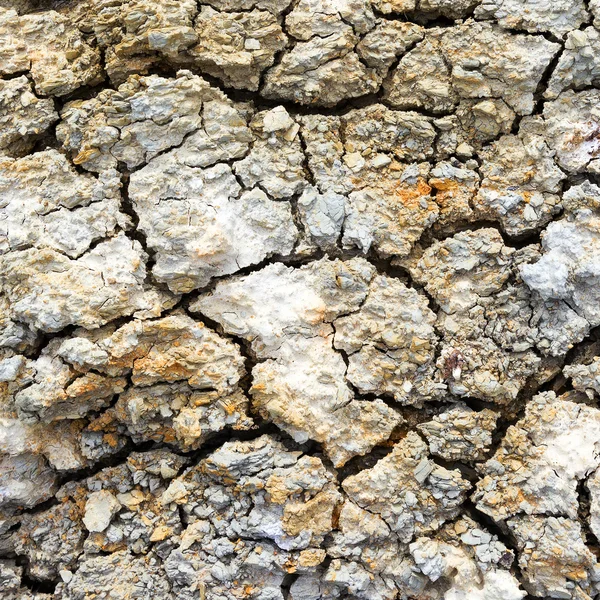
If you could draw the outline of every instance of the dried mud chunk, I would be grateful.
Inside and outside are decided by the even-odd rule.
[[[428,15],[432,15],[446,17],[452,19],[459,19],[470,15],[473,9],[479,4],[480,0],[420,0],[418,4],[418,10],[428,13]]]
[[[565,47],[553,72],[544,95],[547,98],[554,99],[563,91],[567,89],[578,89],[595,84],[600,76],[600,62],[598,55],[600,48],[600,33],[593,26],[585,29],[572,31],[566,36]]]
[[[433,152],[432,146],[435,138],[435,131],[428,118],[413,112],[392,111],[379,103],[365,108],[352,110],[340,118],[344,133],[344,146],[347,154],[359,153],[365,159],[375,153],[382,153],[393,156],[400,161],[413,161],[424,160],[432,156]]]
[[[406,195],[407,211],[413,206],[410,201],[414,197],[428,194],[425,183],[419,179],[425,177],[428,167],[424,164],[406,166],[395,161],[421,160],[432,156],[435,134],[430,119],[416,113],[390,110],[379,103],[365,108],[351,110],[341,117],[318,115],[300,117],[302,127],[300,133],[305,145],[309,169],[316,185],[322,193],[348,194],[353,191],[368,189],[382,197],[377,202],[383,206],[391,203],[389,197],[399,194],[398,202],[392,204],[391,211],[402,211],[401,201]],[[397,229],[397,225],[392,218],[391,228]],[[375,229],[385,230],[384,222]],[[377,207],[371,211],[377,213]],[[385,214],[385,207],[380,209]]]
[[[589,16],[586,10],[586,6],[584,0],[559,0],[549,5],[543,0],[536,0],[525,2],[517,0],[484,0],[475,10],[475,18],[494,19],[503,27],[507,29],[518,29],[527,31],[531,33],[548,32],[560,38],[565,34],[579,28],[581,24],[587,21]]]
[[[117,171],[106,171],[97,179],[91,176],[78,174],[65,157],[55,150],[49,150],[18,159],[0,158],[0,254],[31,247],[52,249],[65,254],[71,258],[76,258],[85,252],[93,242],[114,234],[116,228],[127,229],[130,225],[128,217],[120,211],[120,180]]]
[[[594,18],[594,25],[597,26],[600,22],[600,0],[590,0],[588,7],[592,14]]]
[[[157,320],[144,321],[134,320],[115,330],[111,327],[90,334],[82,330],[76,331],[79,335],[62,340],[57,353],[67,362],[82,370],[88,369],[114,377],[129,375],[134,386],[149,386],[164,382],[186,381],[195,390],[214,390],[225,395],[234,391],[243,373],[243,359],[237,345],[184,314],[178,312]]]
[[[469,20],[463,24],[452,28],[434,29],[423,41],[401,59],[386,86],[386,101],[398,108],[416,108],[436,112],[449,112],[458,102],[459,98],[502,98],[518,115],[530,114],[534,107],[534,96],[537,86],[550,62],[559,49],[559,45],[536,36],[506,33],[498,27]]]
[[[118,513],[121,508],[121,504],[116,498],[114,494],[107,490],[99,490],[90,494],[87,499],[85,506],[85,513],[82,519],[83,523],[88,531],[92,533],[101,532],[105,530],[110,524],[111,519]]]
[[[85,533],[81,525],[81,510],[74,502],[67,500],[45,511],[34,514],[27,514],[23,516],[17,539],[16,549],[17,553],[29,557],[29,575],[36,579],[47,580],[57,579],[60,570],[73,569],[77,566],[77,559],[82,554]]]
[[[412,50],[403,56],[384,85],[384,99],[394,108],[409,110],[414,109],[437,113],[443,113],[453,110],[458,101],[458,96],[452,87],[451,73],[448,67],[439,41],[433,37],[428,36]]]
[[[539,321],[543,316],[539,314],[539,308],[532,300],[531,294],[526,286],[520,280],[507,286],[495,295],[487,297],[480,297],[478,304],[484,311],[485,325],[482,321],[483,332],[505,351],[514,352],[522,352],[537,347],[543,351],[542,327],[538,327]]]
[[[384,14],[403,13],[414,10],[417,5],[417,0],[371,0],[371,3],[376,10]]]
[[[560,46],[539,36],[517,35],[506,33],[497,27],[484,23],[468,21],[464,24],[438,33],[445,58],[451,65],[451,80],[454,91],[462,98],[501,97],[518,115],[530,114],[534,106],[534,94],[544,73]]]
[[[206,3],[218,10],[225,11],[248,11],[253,9],[266,10],[275,15],[277,15],[283,12],[292,4],[292,0],[207,0]]]
[[[560,199],[561,183],[565,178],[564,173],[555,165],[552,152],[541,136],[536,135],[504,136],[479,153],[483,160],[481,168],[483,179],[474,203],[479,218],[498,220],[508,235],[515,236],[523,236],[547,224],[560,208]]]
[[[264,540],[241,539],[235,543],[227,539],[217,539],[203,544],[196,543],[190,548],[182,551],[175,549],[169,556],[165,564],[165,568],[179,600],[196,600],[199,596],[211,600],[237,600],[244,595],[253,598],[271,598],[275,600],[283,600],[282,586],[286,585],[286,576],[292,573],[315,571],[312,567],[306,565],[316,554],[322,562],[325,551],[308,549],[304,551],[284,552],[271,542]],[[205,533],[200,530],[191,534],[200,541],[204,539],[210,540],[210,532]]]
[[[20,413],[17,397],[29,390],[33,395],[38,381],[38,364],[44,361],[41,357],[36,360],[27,360],[22,356],[17,355],[0,361],[0,370],[2,374],[0,405],[0,452],[15,456],[22,454],[40,455],[45,458],[56,471],[73,471],[88,466],[88,461],[81,449],[85,423],[81,421],[62,421],[48,425],[37,421],[37,415],[32,419],[30,414]],[[58,367],[54,370],[48,369],[52,378],[56,375],[58,382],[53,379],[46,386],[44,399],[49,405],[62,394],[60,400],[64,400],[66,395],[61,387],[66,369],[61,371]],[[77,377],[71,372],[72,378]]]
[[[99,51],[88,44],[69,19],[51,10],[20,16],[13,10],[0,9],[0,75],[11,75],[28,71],[34,82],[37,93],[46,96],[63,96],[85,85],[94,85],[102,81],[102,70]]]
[[[560,167],[570,173],[595,172],[597,168],[595,164],[600,154],[600,146],[598,121],[600,114],[598,107],[600,100],[600,91],[591,89],[580,92],[568,91],[562,93],[556,100],[544,103],[543,117],[545,124],[545,137],[548,144],[556,153],[557,161]]]
[[[3,587],[2,588],[7,595],[10,592],[17,592],[20,586],[23,568],[15,564],[15,561],[1,560],[0,563],[0,583]],[[9,596],[12,600],[13,596]]]
[[[449,461],[463,461],[468,463],[483,459],[492,443],[492,437],[499,414],[488,409],[484,409],[479,412],[472,410],[465,405],[459,404],[437,415],[430,421],[418,426],[419,431],[427,438],[431,453]]]
[[[527,380],[538,369],[541,359],[529,349],[536,339],[537,331],[532,330],[527,312],[517,311],[524,304],[527,309],[530,298],[523,286],[511,287],[511,279],[515,277],[515,249],[504,246],[500,233],[493,229],[481,229],[476,231],[462,232],[441,242],[436,242],[424,252],[420,260],[410,267],[411,274],[434,298],[441,308],[436,325],[443,334],[442,351],[437,363],[440,374],[453,394],[470,396],[503,404],[515,399]],[[526,339],[531,338],[530,344],[517,345],[524,340],[514,338],[516,331]],[[519,292],[524,292],[525,297],[519,302]]]
[[[275,358],[280,347],[288,338],[302,335],[308,340],[322,334],[329,336],[332,330],[329,324],[339,316],[356,311],[368,295],[369,284],[375,274],[375,268],[364,259],[356,258],[347,261],[322,259],[298,268],[287,267],[280,263],[275,263],[247,276],[234,278],[218,283],[212,292],[201,296],[190,305],[190,311],[201,313],[219,322],[226,332],[242,337],[250,342],[253,352],[260,358]]]
[[[144,453],[132,453],[124,464],[107,468],[82,481],[71,481],[61,488],[56,495],[58,502],[74,502],[79,508],[79,514],[74,514],[75,526],[88,531],[84,544],[85,555],[127,550],[136,554],[148,552],[152,544],[181,533],[181,521],[176,507],[167,507],[160,504],[160,497],[187,460],[162,449]]]
[[[266,72],[261,95],[269,99],[293,101],[297,103],[321,106],[332,106],[344,100],[368,94],[377,91],[381,83],[381,78],[375,70],[367,67],[362,63],[354,50],[358,40],[349,26],[343,25],[336,32],[323,38],[317,36],[307,41],[300,41],[290,50],[284,54],[280,62]]]
[[[108,406],[114,395],[123,391],[127,384],[126,378],[118,377],[107,377],[93,372],[80,375],[71,367],[63,362],[57,357],[50,354],[51,350],[46,352],[32,364],[34,371],[31,384],[15,394],[14,401],[20,417],[23,421],[38,419],[44,422],[66,419],[77,419],[92,411],[96,411]]]
[[[63,2],[59,8],[63,13],[72,17],[82,31],[93,34],[101,47],[115,46],[118,56],[131,57],[136,54],[149,54],[157,52],[173,55],[183,48],[185,42],[192,43],[194,38],[189,39],[192,21],[197,11],[196,5],[190,0],[160,0],[150,3],[145,0],[92,0],[83,4],[75,2]]]
[[[448,341],[455,339],[481,341],[481,335],[488,335],[502,349],[514,351],[526,350],[536,343],[538,331],[532,324],[531,293],[518,277],[518,267],[528,261],[537,259],[539,254],[534,246],[518,250],[505,246],[499,232],[494,229],[485,228],[472,231],[464,231],[442,241],[436,242],[422,253],[420,259],[406,263],[416,283],[423,285],[441,307],[436,325]]]
[[[415,565],[431,582],[429,587],[445,589],[444,597],[448,600],[459,600],[463,598],[482,600],[497,598],[508,600],[521,600],[527,593],[520,589],[519,582],[509,569],[513,561],[513,553],[496,537],[468,517],[464,517],[444,526],[436,538],[421,537],[408,546]]]
[[[559,399],[547,392],[532,398],[488,459],[499,411],[469,409],[473,402],[498,403],[506,420],[530,393],[562,368],[562,355],[600,323],[596,259],[600,190],[591,182],[600,171],[596,134],[596,30],[585,24],[587,6],[580,0],[557,0],[572,11],[506,0],[213,0],[156,0],[62,0],[56,8],[23,15],[0,9],[1,97],[6,97],[2,148],[13,155],[0,160],[0,416],[0,555],[22,557],[24,569],[0,560],[0,589],[6,579],[11,600],[50,600],[28,589],[32,578],[57,584],[55,596],[69,600],[105,596],[205,600],[393,600],[397,598],[520,600],[526,595],[589,600],[600,592],[600,572],[583,519],[598,536],[600,422],[593,362],[563,367],[575,390]],[[281,106],[257,112],[253,102],[238,102],[186,70],[171,78],[154,74],[176,66],[195,68],[263,98],[305,104],[299,116]],[[48,95],[69,95],[56,134],[71,162],[52,149],[18,158],[43,143],[55,117]],[[507,246],[498,231],[480,226],[491,220],[518,241],[545,228],[541,244]],[[167,445],[195,457],[194,462],[163,449],[118,459],[130,444]],[[468,517],[470,481],[481,473],[472,501],[490,523],[490,532]],[[492,532],[491,519],[516,544],[519,566],[512,568],[513,555]],[[253,417],[287,435],[225,441],[252,437]],[[390,264],[406,270],[427,295],[388,275]],[[224,278],[175,310],[177,295],[206,287],[215,277]],[[117,89],[72,91],[99,82],[104,69]],[[246,342],[253,372],[246,374],[242,351],[232,338]],[[542,114],[516,120],[533,112],[548,78]],[[14,0],[19,11],[38,10],[31,0]],[[438,461],[460,462],[465,474],[442,467]],[[418,408],[398,409],[378,395]],[[28,513],[28,509],[54,496],[50,505]],[[93,467],[112,456],[117,467]],[[55,494],[59,477],[74,479]],[[380,104],[371,100],[386,78]],[[124,205],[119,168],[128,186]],[[203,314],[223,335],[201,323]],[[134,224],[142,238],[125,235]],[[84,467],[97,473],[80,480]]]
[[[155,75],[146,77],[132,76],[116,90],[106,89],[90,100],[77,100],[67,103],[61,112],[61,122],[57,127],[57,138],[73,156],[73,162],[88,170],[97,172],[116,167],[119,161],[124,162],[129,169],[144,164],[161,152],[180,144],[186,135],[202,127],[202,103],[216,100],[225,101],[224,95],[201,78],[186,71],[180,71],[176,78],[165,78]]]
[[[262,72],[273,64],[276,54],[286,46],[287,37],[283,32],[277,18],[269,12],[256,10],[236,13],[216,11],[212,8],[204,6],[200,10],[194,25],[199,41],[186,52],[186,59],[190,57],[194,65],[209,74],[222,80],[225,85],[240,89],[246,89],[254,91],[258,89]]]
[[[451,161],[439,162],[431,171],[428,183],[435,191],[435,200],[440,212],[438,220],[432,225],[435,230],[452,230],[454,225],[474,220],[472,205],[480,183],[479,174],[471,169],[467,168],[455,159]]]
[[[312,186],[307,186],[298,200],[298,215],[303,226],[304,232],[303,244],[308,249],[315,247],[326,249],[334,249],[342,233],[342,228],[345,216],[345,206],[346,200],[345,196],[332,192],[322,194]]]
[[[477,303],[478,297],[491,295],[499,292],[510,276],[511,256],[515,251],[511,248],[505,247],[499,233],[493,229],[481,229],[476,231],[465,231],[443,241],[437,242],[427,249],[419,261],[411,270],[411,274],[435,299],[444,313],[450,317],[460,318]]]
[[[256,263],[273,254],[289,254],[293,249],[297,234],[289,204],[273,201],[261,190],[257,188],[243,193],[229,165],[221,164],[205,169],[188,166],[180,148],[178,153],[170,153],[160,157],[132,175],[129,194],[135,210],[140,217],[139,228],[146,234],[148,246],[156,253],[152,272],[157,280],[168,285],[172,292],[181,293],[204,287],[214,277],[229,274]]]
[[[252,544],[251,539],[265,541],[268,547],[283,553],[283,561],[294,558],[287,552],[308,549],[322,555],[317,564],[323,560],[325,554],[316,550],[334,526],[334,511],[342,499],[333,476],[317,457],[303,456],[301,452],[286,450],[282,443],[270,436],[264,435],[248,442],[236,441],[228,442],[174,480],[162,495],[162,503],[166,506],[180,506],[187,517],[188,528],[182,535],[179,561],[186,558],[192,563],[191,567],[208,585],[209,570],[202,569],[202,563],[236,559],[237,554],[247,554],[243,544],[235,547],[241,531]],[[230,551],[219,555],[218,546],[229,547]],[[217,571],[212,569],[213,578],[219,579]],[[234,577],[226,579],[233,584]],[[217,556],[211,559],[211,555],[216,552]]]
[[[214,391],[201,391],[192,389],[186,384],[176,384],[168,385],[161,384],[147,387],[130,389],[120,395],[114,409],[114,414],[117,421],[125,425],[129,434],[136,442],[149,440],[167,443],[184,451],[197,449],[214,434],[228,427],[237,430],[247,430],[254,424],[247,413],[249,401],[242,392],[236,391],[229,395],[220,394]]]
[[[567,209],[564,218],[549,225],[542,236],[542,256],[537,262],[523,265],[520,270],[524,282],[545,302],[550,304],[554,302],[564,304],[593,327],[600,324],[598,281],[596,265],[600,254],[600,214],[594,205],[588,207],[575,205],[572,210]],[[565,194],[567,204],[579,188],[574,188]],[[592,188],[588,188],[589,197],[593,198],[598,193]]]
[[[33,94],[31,85],[25,75],[6,81],[0,79],[0,151],[16,157],[28,152],[39,137],[50,128],[53,123],[58,120],[58,116],[54,109],[54,102],[50,99],[40,99]]]
[[[258,186],[275,199],[287,199],[302,191],[307,184],[306,174],[304,170],[304,156],[298,135],[299,126],[283,107],[277,107],[271,110],[258,113],[250,123],[253,133],[257,138],[247,156],[235,164],[234,171],[246,187]]]
[[[171,589],[160,560],[154,553],[140,556],[134,556],[125,550],[104,556],[91,557],[81,561],[77,570],[67,583],[59,583],[57,591],[64,600],[83,600],[90,597],[99,597],[117,594],[122,597],[141,598],[149,598],[153,596],[158,596],[167,600],[172,600],[176,597],[171,593]]]
[[[351,25],[357,34],[364,34],[373,28],[376,22],[369,0],[300,0],[290,13],[286,16],[285,23],[286,31],[295,38],[301,40],[307,40],[314,36],[324,37],[337,32],[346,23]]]
[[[414,537],[435,531],[441,527],[445,521],[453,518],[457,513],[471,484],[460,477],[459,471],[450,471],[437,465],[430,460],[427,446],[416,433],[410,432],[404,439],[395,445],[392,453],[382,459],[372,469],[367,469],[345,479],[342,486],[351,500],[369,512],[379,515],[398,536],[401,542],[410,542]]]
[[[253,141],[253,135],[247,125],[249,107],[244,104],[235,104],[219,93],[213,87],[207,90],[200,112],[203,125],[185,136],[183,143],[153,161],[154,166],[165,168],[172,163],[191,170],[213,166],[217,163],[244,157],[248,151],[249,144]],[[135,171],[131,178],[137,181]],[[149,166],[147,171],[151,170]]]
[[[416,24],[398,21],[392,21],[380,20],[375,27],[364,36],[356,47],[357,54],[369,67],[377,69],[381,76],[385,77],[396,59],[403,54],[412,46],[423,38],[424,34],[423,29]]]
[[[536,344],[545,356],[563,356],[578,342],[585,338],[590,329],[590,323],[562,300],[549,300],[545,301],[534,295],[533,317],[539,332],[539,338]]]
[[[572,379],[572,384],[575,390],[585,392],[590,399],[594,399],[595,393],[600,395],[600,357],[596,357],[588,364],[577,364],[565,366],[563,371],[565,376]]]
[[[398,163],[391,163],[383,172],[369,171],[363,178],[360,173],[360,164],[356,164],[354,182],[359,191],[350,192],[346,206],[346,215],[342,243],[345,248],[358,248],[365,254],[372,248],[383,257],[404,257],[409,254],[414,243],[419,239],[423,232],[437,220],[439,213],[438,207],[431,195],[431,188],[427,183],[429,172],[429,165],[424,163],[405,166]],[[346,155],[346,163],[350,159],[355,160],[352,155]]]
[[[585,485],[589,493],[589,525],[592,532],[595,536],[600,536],[600,470],[595,470],[589,477],[585,483]]]
[[[26,324],[19,322],[12,317],[9,301],[6,297],[0,296],[0,348],[9,348],[21,352],[25,351],[35,345],[38,339],[37,332]]]
[[[113,84],[119,85],[131,74],[145,72],[163,58],[173,58],[183,52],[197,41],[197,35],[192,26],[197,10],[197,4],[192,0],[159,0],[151,2],[144,0],[93,0],[82,3],[72,1],[60,6],[59,10],[76,24],[82,32],[93,34],[99,46],[105,49],[106,69]]]
[[[375,598],[390,598],[396,596],[396,587],[401,587],[405,580],[408,571],[414,591],[415,582],[422,583],[418,575],[413,572],[414,565],[407,555],[407,548],[398,539],[381,517],[361,508],[351,501],[347,499],[340,509],[337,530],[333,532],[331,538],[332,542],[327,549],[328,556],[334,558],[325,572],[300,576],[290,590],[293,600],[304,598],[302,592],[307,589],[321,589],[324,598],[336,597],[341,589],[362,599]],[[390,578],[394,578],[394,585],[388,585]]]
[[[347,194],[353,187],[349,179],[351,171],[342,159],[344,152],[344,143],[342,139],[342,126],[340,117],[316,114],[303,116],[299,118],[301,125],[300,135],[306,147],[305,151],[309,170],[312,175],[315,184],[322,194],[330,192],[341,194]]]
[[[345,262],[324,260],[297,269],[289,268],[281,264],[274,264],[248,276],[220,283],[210,295],[203,296],[190,306],[190,311],[199,311],[218,321],[226,331],[248,339],[257,357],[270,359],[255,365],[253,372],[252,401],[263,415],[285,430],[301,443],[311,438],[322,442],[334,462],[341,465],[354,455],[365,453],[376,444],[387,439],[401,418],[381,401],[358,402],[344,379],[347,368],[341,355],[333,349],[333,329],[330,324],[337,316],[357,310],[367,294],[368,285],[374,274],[374,268],[360,258]]]
[[[146,0],[92,0],[83,3],[74,0],[59,3],[58,10],[79,28],[82,33],[92,36],[103,51],[106,71],[113,85],[121,85],[131,74],[145,74],[167,60],[174,59],[197,41],[197,35],[192,26],[197,7],[193,0],[160,0],[150,3]]]
[[[519,563],[524,578],[523,585],[528,592],[536,596],[569,599],[586,599],[596,595],[598,564],[595,557],[586,546],[580,523],[576,520],[559,517],[543,517],[525,516],[508,520],[508,528],[517,541],[517,546],[520,552]]]
[[[427,299],[397,280],[383,276],[377,276],[372,280],[367,298],[358,311],[350,315],[341,317],[334,322],[335,333],[334,346],[349,354],[348,379],[361,393],[392,394],[396,400],[404,404],[419,403],[423,400],[439,397],[445,388],[433,378],[435,354],[437,339],[433,327],[435,316],[428,308]]]
[[[338,529],[332,536],[332,544],[328,546],[328,553],[333,559],[324,573],[300,575],[291,587],[290,596],[295,600],[339,597],[343,591],[360,600],[403,598],[445,598],[449,600],[505,598],[519,600],[525,596],[525,592],[519,589],[519,583],[510,570],[514,554],[493,535],[468,517],[459,518],[443,526],[439,531],[418,538],[408,545],[402,544],[380,516],[358,507],[353,501],[346,501],[340,511]]]
[[[341,466],[355,455],[363,455],[376,445],[388,439],[395,427],[402,422],[402,418],[381,400],[367,401],[354,400],[353,395],[345,381],[346,366],[341,356],[332,349],[332,337],[307,339],[301,336],[289,338],[279,349],[277,358],[260,363],[253,370],[253,384],[250,391],[255,408],[265,417],[286,431],[299,443],[313,439],[323,444],[324,450],[336,466]]]
[[[146,274],[145,261],[146,256],[138,242],[129,240],[123,233],[116,237],[99,244],[77,260],[72,260],[51,249],[31,249],[12,252],[0,257],[0,288],[9,300],[11,317],[41,330],[50,332],[57,331],[70,324],[75,324],[90,328],[98,327],[118,317],[128,315],[147,306],[144,284]]]
[[[433,122],[439,133],[436,145],[437,151],[444,158],[455,154],[462,158],[470,158],[486,144],[497,139],[502,135],[510,133],[516,114],[503,100],[494,98],[487,98],[482,100],[461,100],[453,114],[438,118]]]
[[[597,409],[556,398],[554,392],[545,392],[537,396],[527,404],[524,418],[509,428],[501,445],[493,457],[482,466],[483,476],[473,497],[478,509],[498,521],[523,513],[530,515],[564,515],[576,519],[579,505],[577,491],[577,483],[600,465],[600,459],[596,453],[596,448],[600,442],[600,413]]]
[[[57,489],[57,476],[42,456],[29,453],[24,453],[14,456],[9,456],[5,454],[0,454],[0,508],[4,512],[9,512],[21,508],[30,508],[50,498]]]
[[[459,396],[466,396],[494,402],[500,405],[508,404],[515,400],[527,382],[528,378],[538,370],[541,360],[533,351],[519,352],[506,352],[493,341],[485,336],[474,340],[464,340],[459,337],[450,336],[442,343],[442,349],[437,365],[440,373],[452,394]]]

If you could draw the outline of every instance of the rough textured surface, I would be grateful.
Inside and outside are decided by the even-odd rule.
[[[402,404],[418,403],[424,399],[430,400],[439,397],[445,388],[440,381],[434,381],[435,355],[437,340],[433,327],[435,316],[428,308],[426,298],[397,280],[386,276],[376,276],[371,283],[367,297],[358,311],[334,320],[335,335],[334,346],[348,354],[348,380],[362,393],[389,394]]]
[[[405,543],[409,542],[416,536],[436,530],[447,520],[453,518],[457,513],[457,507],[462,503],[465,493],[470,487],[469,483],[462,479],[458,471],[450,471],[437,465],[427,457],[427,445],[412,431],[407,437],[396,445],[391,453],[376,464],[373,468],[346,479],[343,483],[343,487],[351,500],[369,512],[380,515],[393,532],[397,533],[400,541]]]
[[[554,163],[553,154],[542,136],[526,133],[519,137],[511,135],[502,137],[482,151],[480,155],[483,159],[481,170],[483,177],[478,193],[473,202],[477,217],[498,221],[506,233],[511,236],[524,236],[547,224],[560,208],[560,185],[565,175]]]
[[[354,455],[367,453],[375,444],[385,441],[402,418],[381,400],[367,402],[354,399],[354,394],[348,383],[353,379],[342,357],[333,347],[338,333],[335,319],[341,315],[356,311],[369,295],[369,283],[374,276],[374,268],[361,258],[345,262],[322,260],[298,269],[272,265],[251,275],[229,282],[219,283],[213,293],[198,300],[190,308],[218,321],[225,330],[251,342],[253,351],[261,360],[254,368],[251,393],[255,407],[263,416],[279,425],[298,442],[305,442],[308,438],[321,442],[335,464],[341,465]]]
[[[94,242],[114,235],[117,229],[128,230],[131,225],[129,217],[121,211],[120,180],[118,171],[105,171],[99,180],[87,175],[79,175],[68,160],[54,149],[17,159],[3,158],[0,162],[0,191],[2,195],[0,249],[3,255],[31,247],[52,249],[71,258],[77,258],[84,254]]]
[[[35,85],[36,92],[44,96],[64,96],[82,86],[98,84],[103,79],[103,71],[100,59],[100,52],[86,41],[71,20],[51,10],[19,16],[16,11],[0,7],[0,75],[7,76],[28,72]]]
[[[596,447],[600,439],[600,412],[596,409],[558,398],[551,391],[534,397],[526,410],[524,418],[510,428],[498,451],[483,467],[484,476],[477,486],[475,497],[479,509],[499,520],[503,520],[518,515],[564,515],[576,519],[578,506],[576,488],[578,481],[597,468]]]
[[[549,6],[542,0],[531,0],[527,2],[521,2],[517,0],[485,0],[475,9],[475,16],[480,18],[495,19],[503,28],[525,30],[532,33],[543,32],[553,33],[556,37],[561,37],[565,34],[578,29],[581,24],[587,21],[589,16],[586,10],[586,4],[581,0],[560,0]]]
[[[422,42],[402,58],[386,84],[386,99],[396,108],[423,109],[433,112],[446,112],[452,109],[461,98],[501,97],[517,114],[530,114],[533,109],[533,94],[547,67],[560,46],[537,36],[508,33],[488,23],[481,23],[469,20],[465,24],[447,29],[436,28],[431,30]]]
[[[39,98],[34,94],[31,85],[25,75],[11,80],[0,80],[0,152],[15,156],[25,154],[34,144],[35,140],[41,136],[58,118],[52,100]]]
[[[418,426],[419,431],[425,436],[429,444],[431,453],[449,461],[461,461],[467,463],[480,460],[485,457],[493,441],[492,437],[499,414],[486,408],[478,412],[470,409],[466,406],[460,404],[435,416],[433,420]]]
[[[0,0],[0,599],[5,600],[520,600],[525,599],[596,600],[600,595],[600,9],[596,0]]]

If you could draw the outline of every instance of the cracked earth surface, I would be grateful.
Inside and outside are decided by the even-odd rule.
[[[5,600],[491,600],[600,599],[600,0],[0,0],[0,599]]]

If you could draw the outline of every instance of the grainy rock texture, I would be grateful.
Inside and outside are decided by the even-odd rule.
[[[0,600],[445,600],[600,599],[600,19],[599,0],[0,0]]]

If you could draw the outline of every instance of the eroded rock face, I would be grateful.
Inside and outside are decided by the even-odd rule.
[[[600,360],[597,337],[600,320],[600,121],[599,2],[578,0],[149,0],[0,0],[0,596],[9,600],[90,600],[104,598],[214,600],[520,600],[526,597],[590,600],[600,597]]]

